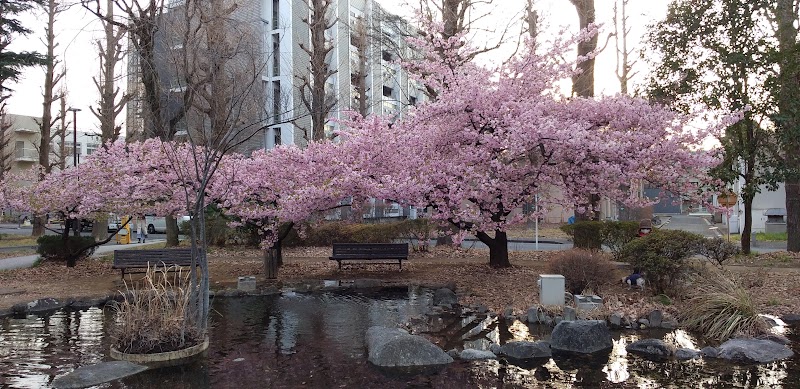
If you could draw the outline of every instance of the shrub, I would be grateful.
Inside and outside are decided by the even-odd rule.
[[[94,245],[95,241],[93,237],[82,237],[68,236],[66,240],[60,235],[42,235],[37,240],[37,247],[36,251],[44,260],[63,261],[67,262],[67,266],[74,266],[77,261],[91,256],[96,249],[93,247],[79,254],[78,253],[84,248]]]
[[[701,332],[708,338],[723,341],[737,334],[753,335],[763,332],[767,329],[767,324],[757,311],[754,302],[747,289],[736,280],[726,276],[720,272],[708,272],[694,280],[695,290],[692,297],[687,301],[686,309],[681,312],[679,317],[687,328]]]
[[[372,243],[389,243],[396,239],[403,237],[403,233],[402,222],[376,223],[325,222],[307,228],[305,238],[299,244],[313,246],[329,246],[335,242]]]
[[[565,278],[567,292],[568,291],[573,294],[579,294],[585,290],[590,289],[599,293],[601,289],[612,281],[614,268],[604,253],[577,249],[562,252],[549,261],[548,268],[548,272],[555,274],[562,274]]]
[[[740,249],[738,245],[727,241],[718,237],[713,239],[706,239],[699,247],[698,253],[706,257],[716,265],[720,267],[729,259],[740,253]]]
[[[440,235],[437,224],[429,219],[421,218],[411,220],[404,220],[399,226],[399,231],[402,237],[411,240],[412,250],[424,252],[428,251],[430,246],[430,240],[433,239],[438,238]]]
[[[179,350],[198,344],[203,340],[193,320],[194,315],[189,312],[191,292],[189,285],[189,272],[184,272],[176,267],[149,267],[143,280],[144,287],[137,289],[130,288],[126,282],[126,293],[123,301],[113,303],[112,307],[116,315],[116,325],[112,327],[111,334],[114,346],[121,352],[139,354],[155,353]],[[168,277],[167,271],[176,271],[174,278]]]
[[[686,260],[699,252],[699,247],[705,239],[700,235],[684,231],[670,230],[656,230],[645,236],[634,240],[624,246],[620,253],[620,259],[629,263],[634,267],[642,270],[649,285],[654,288],[655,293],[662,293],[666,294],[675,293],[680,282],[685,278],[688,268]]]
[[[601,231],[601,240],[604,245],[609,248],[615,260],[620,260],[620,255],[623,247],[630,242],[638,237],[639,227],[639,223],[632,221],[607,221],[603,223]]]
[[[560,227],[562,231],[566,233],[572,239],[574,247],[578,248],[596,250],[600,250],[602,242],[601,233],[603,226],[603,222],[597,221],[579,221],[573,224],[564,225]]]

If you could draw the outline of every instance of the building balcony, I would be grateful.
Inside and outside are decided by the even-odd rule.
[[[19,148],[15,150],[15,156],[14,161],[19,162],[37,162],[39,159],[38,151],[34,149],[30,148]]]
[[[13,130],[17,133],[30,134],[35,134],[40,132],[39,129],[19,128],[17,128]]]

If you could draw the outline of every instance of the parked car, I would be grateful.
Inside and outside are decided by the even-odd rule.
[[[147,234],[162,233],[166,233],[166,219],[167,218],[153,215],[145,215],[145,219],[147,226]],[[181,222],[190,220],[190,216],[183,216],[178,218],[179,225]]]

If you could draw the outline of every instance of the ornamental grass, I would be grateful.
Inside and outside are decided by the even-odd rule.
[[[175,351],[199,344],[202,340],[202,336],[194,322],[190,306],[191,294],[189,272],[175,266],[149,267],[143,279],[141,288],[135,288],[126,283],[126,292],[123,300],[114,304],[116,323],[111,332],[114,347],[123,353],[138,354],[145,354]]]
[[[726,340],[736,335],[755,335],[766,331],[768,327],[766,322],[756,309],[756,305],[748,290],[743,286],[739,280],[718,271],[708,271],[693,279],[694,291],[691,298],[685,303],[686,307],[679,316],[683,324],[689,329],[700,332],[707,338],[722,341]]]

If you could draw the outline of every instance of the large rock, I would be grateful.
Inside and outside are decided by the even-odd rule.
[[[60,389],[82,388],[99,385],[103,383],[123,378],[128,376],[133,375],[148,369],[148,367],[125,361],[111,361],[88,366],[81,367],[63,376],[56,378],[53,382],[53,387]]]
[[[452,307],[458,304],[458,299],[456,294],[451,289],[445,288],[441,288],[434,291],[433,300],[433,304],[443,306]]]
[[[23,303],[17,304],[12,307],[12,311],[16,314],[43,314],[52,312],[64,307],[66,305],[60,301],[53,298],[43,298],[27,303]]]
[[[718,349],[719,353],[718,357],[738,362],[751,363],[767,363],[792,357],[794,353],[788,347],[770,340],[750,339],[731,339],[722,344]]]
[[[515,359],[548,358],[552,356],[552,352],[549,343],[545,342],[516,341],[505,343],[501,348],[501,353],[506,356]]]
[[[558,352],[581,353],[587,354],[613,348],[612,337],[605,321],[595,320],[588,320],[586,321],[563,321],[556,325],[552,333],[550,345],[553,351]]]
[[[438,347],[423,337],[412,335],[401,329],[374,326],[368,329],[366,338],[368,351],[368,360],[376,366],[391,367],[430,366],[452,363],[454,359]]]
[[[493,352],[485,350],[469,349],[464,349],[459,353],[459,358],[465,360],[478,360],[497,359],[496,355]]]
[[[701,353],[699,351],[691,349],[685,348],[680,348],[675,351],[675,357],[680,360],[687,360],[699,358],[701,357]]]
[[[659,339],[644,339],[632,343],[626,346],[626,351],[641,355],[647,358],[660,360],[670,358],[675,352],[675,347],[666,343]]]

